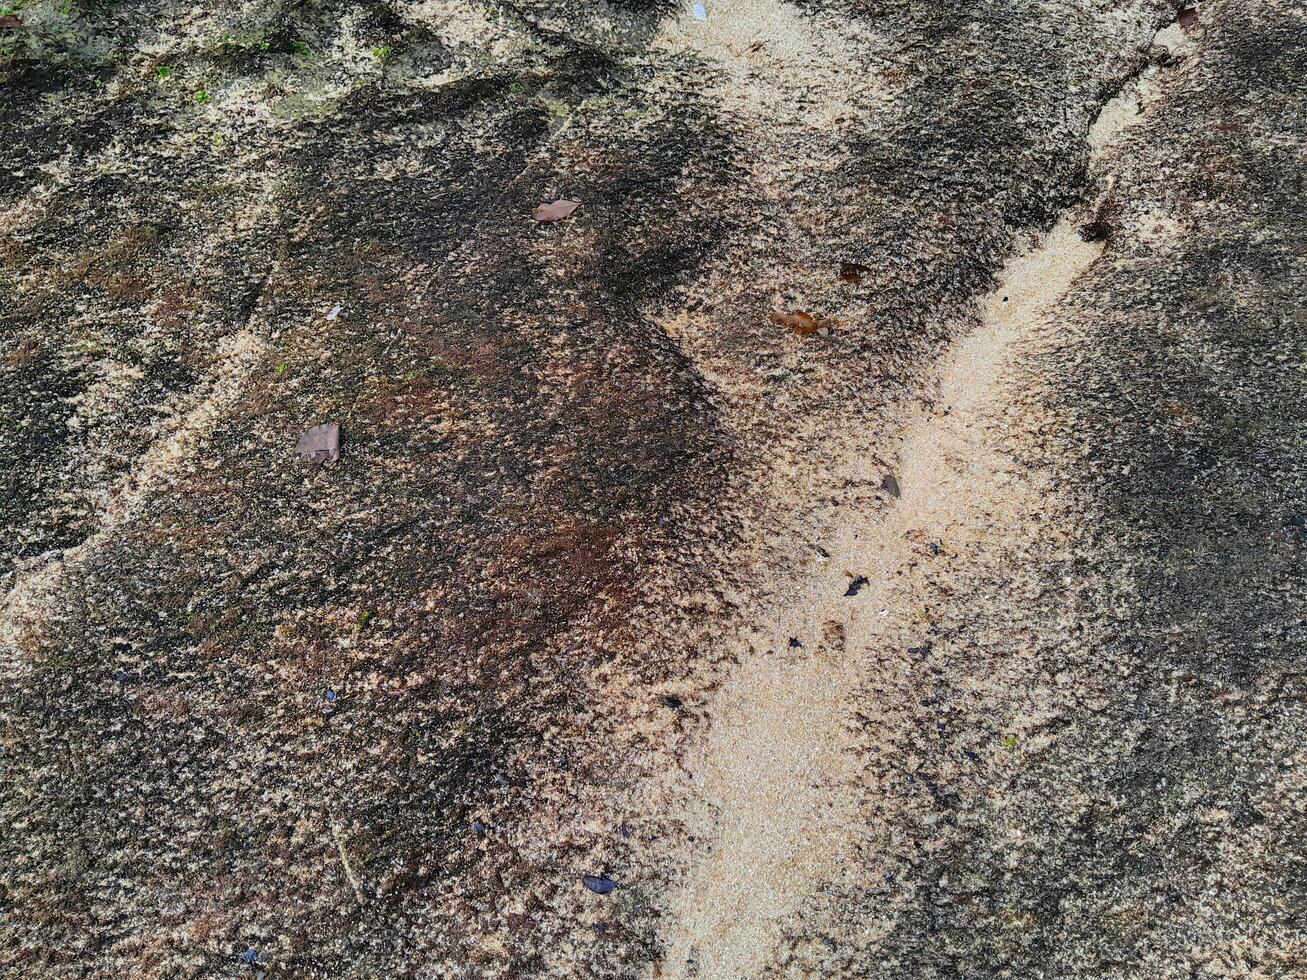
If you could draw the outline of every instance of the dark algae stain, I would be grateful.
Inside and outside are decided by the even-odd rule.
[[[639,795],[653,758],[680,772],[679,749],[709,717],[725,623],[748,619],[739,555],[766,468],[830,422],[869,426],[921,378],[1025,232],[1046,228],[1078,201],[1108,260],[1067,301],[1066,335],[1044,354],[1024,454],[1084,506],[1075,559],[1046,557],[985,584],[1008,611],[1003,646],[1045,654],[1049,676],[1093,674],[1096,694],[1032,731],[996,718],[968,729],[950,712],[967,695],[930,672],[945,649],[984,650],[986,638],[941,595],[903,644],[923,725],[971,784],[924,752],[899,774],[923,820],[901,826],[896,864],[838,900],[841,928],[882,939],[874,950],[807,919],[780,969],[853,976],[1177,975],[1191,937],[1231,970],[1297,966],[1235,949],[1245,928],[1263,949],[1289,949],[1295,930],[1265,910],[1301,901],[1299,822],[1290,803],[1300,687],[1303,480],[1301,181],[1292,176],[1304,60],[1300,17],[1277,3],[1202,5],[1198,81],[1114,162],[1115,199],[1097,208],[1084,133],[1101,102],[1144,64],[1151,30],[1176,13],[1171,4],[795,2],[786,17],[831,16],[873,52],[861,66],[886,95],[878,115],[828,125],[834,152],[799,183],[767,183],[757,154],[780,144],[718,87],[729,69],[658,33],[692,12],[659,0],[547,3],[187,5],[158,1],[32,7],[0,41],[0,586],[0,859],[5,864],[0,971],[45,976],[642,977],[661,961],[680,851],[708,834]],[[814,297],[763,275],[811,256],[831,294]],[[766,320],[774,309],[830,312],[831,333],[805,339]],[[907,507],[916,489],[878,471],[859,507]],[[1149,207],[1181,221],[1184,234],[1158,252],[1139,235]],[[968,556],[950,540],[918,549],[945,577]],[[826,653],[821,622],[787,641],[787,659]],[[537,205],[581,201],[564,221],[532,221]],[[889,898],[903,913],[893,929],[863,928]],[[335,433],[296,459],[297,439],[322,425]],[[1039,647],[1052,622],[1080,653]],[[785,167],[818,159],[800,139]],[[1079,604],[1068,627],[1050,593]],[[1043,581],[1026,600],[1017,571]],[[878,572],[845,582],[851,598]]]
[[[1296,374],[1303,348],[1294,298],[1307,284],[1300,240],[1305,198],[1287,183],[1271,145],[1302,135],[1297,107],[1249,94],[1307,67],[1306,37],[1285,4],[1255,5],[1215,5],[1197,64],[1108,162],[1117,198],[1130,204],[1125,240],[1115,231],[1108,254],[1063,304],[1064,335],[1037,359],[1048,380],[1031,454],[1078,494],[1077,561],[1045,565],[1049,583],[1083,582],[1073,625],[1087,646],[1073,657],[1051,642],[1043,655],[1059,675],[1093,677],[1109,663],[1113,673],[1083,707],[1068,709],[1045,748],[1027,753],[1005,779],[1002,810],[971,790],[937,811],[961,829],[940,852],[906,872],[919,897],[896,931],[894,954],[925,964],[923,976],[1203,975],[1301,969],[1301,931],[1268,911],[1301,903],[1302,823],[1285,766],[1300,744],[1304,579],[1303,552],[1284,524],[1307,490],[1303,429],[1307,398]],[[1150,208],[1171,215],[1177,231],[1151,234]],[[1263,143],[1244,138],[1252,131],[1278,134]]]
[[[223,973],[233,963],[310,975],[405,975],[423,961],[529,976],[573,924],[574,876],[558,872],[591,852],[585,834],[542,835],[541,825],[571,821],[574,795],[606,762],[577,719],[623,639],[645,568],[668,546],[667,513],[711,496],[728,451],[701,379],[645,308],[691,273],[731,226],[675,207],[685,166],[726,152],[726,138],[684,92],[663,95],[652,118],[629,112],[630,94],[594,106],[574,134],[560,133],[558,114],[652,75],[649,68],[604,56],[600,81],[586,45],[530,44],[530,59],[425,90],[367,76],[345,97],[270,127],[209,128],[236,79],[264,81],[278,112],[298,111],[289,95],[334,29],[287,9],[266,26],[180,58],[114,100],[91,88],[83,108],[60,117],[41,108],[37,67],[9,95],[24,104],[6,205],[29,193],[42,146],[71,144],[75,156],[54,202],[7,242],[5,275],[25,279],[23,292],[6,285],[6,449],[22,464],[5,486],[3,519],[23,532],[12,558],[85,542],[93,557],[59,572],[23,647],[28,667],[8,685],[5,816],[40,815],[2,850],[25,867],[11,882],[6,944],[32,969]],[[625,889],[600,959],[609,971],[648,957],[638,890]],[[194,424],[204,452],[156,484],[130,470],[172,428]],[[523,218],[553,189],[580,193],[587,206],[568,227],[541,233]],[[296,439],[325,420],[340,427],[340,459],[316,468],[295,461]],[[109,113],[126,142],[110,182],[92,173]],[[393,38],[392,65],[422,39],[403,25],[363,21],[360,38]],[[200,84],[210,98],[158,111],[171,86]],[[141,494],[106,526],[103,493]],[[122,37],[155,21],[144,11],[123,11]]]

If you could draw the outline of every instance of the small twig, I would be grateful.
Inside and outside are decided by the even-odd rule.
[[[333,824],[332,829],[338,852],[344,871],[360,905],[365,905],[366,903],[361,884],[354,872],[348,858],[341,833],[339,824]]]

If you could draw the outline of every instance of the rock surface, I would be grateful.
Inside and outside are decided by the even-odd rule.
[[[0,973],[44,977],[1288,977],[1307,973],[1306,779],[1307,319],[1307,11],[1290,0],[1212,0],[1185,14],[1165,0],[963,2],[736,0],[682,7],[656,0],[204,4],[11,2],[0,18],[0,584]],[[340,458],[326,466],[296,458],[302,433],[338,424]],[[829,328],[803,335],[770,317],[798,310]],[[532,220],[538,205],[581,202],[559,220]]]

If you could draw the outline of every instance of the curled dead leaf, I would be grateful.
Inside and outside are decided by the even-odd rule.
[[[813,316],[805,312],[797,310],[789,314],[772,312],[769,316],[769,320],[773,323],[790,329],[800,336],[809,336],[825,330],[829,330],[828,326]]]
[[[583,202],[564,199],[554,201],[540,204],[534,210],[532,214],[532,220],[546,222],[557,221],[569,217]]]

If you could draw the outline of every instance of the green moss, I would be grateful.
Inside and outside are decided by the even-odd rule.
[[[558,125],[565,121],[572,115],[576,108],[573,104],[556,98],[541,92],[536,98],[542,109],[544,114],[551,124]]]
[[[91,358],[97,358],[102,356],[106,353],[106,349],[103,343],[97,339],[93,338],[85,338],[77,341],[72,345],[75,352],[84,357]]]
[[[216,48],[216,53],[227,57],[248,55],[268,52],[271,46],[270,31],[263,29],[238,31],[224,31]]]

